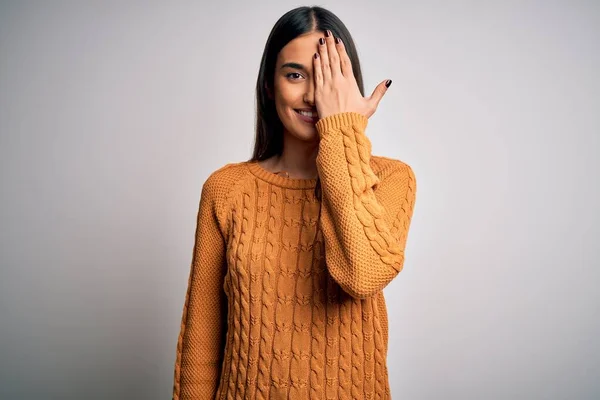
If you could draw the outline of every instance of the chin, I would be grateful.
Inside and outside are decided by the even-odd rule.
[[[311,142],[316,141],[319,137],[318,133],[315,128],[311,129],[311,128],[298,129],[295,126],[294,129],[286,129],[291,136],[302,141]]]
[[[291,110],[289,115],[286,116],[287,121],[283,124],[285,129],[290,134],[296,138],[303,141],[307,141],[311,142],[317,140],[319,136],[315,125],[313,125],[304,122],[297,118],[295,110]]]
[[[300,122],[294,126],[297,128],[293,130],[294,135],[300,139],[308,141],[313,141],[314,139],[319,137],[316,127]]]

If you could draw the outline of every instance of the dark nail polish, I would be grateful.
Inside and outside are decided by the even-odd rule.
[[[314,56],[315,59],[317,59],[319,55],[318,53],[315,53]]]
[[[328,37],[330,36],[330,31],[328,30],[325,31],[325,36]]]
[[[322,46],[325,42],[326,41],[322,38],[321,39],[320,37],[319,42]]]
[[[342,41],[338,38],[335,38],[335,43],[338,44]]]
[[[392,80],[388,80],[385,85],[388,89],[389,87],[392,83]]]

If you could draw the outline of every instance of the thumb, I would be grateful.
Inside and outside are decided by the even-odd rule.
[[[370,98],[372,103],[372,107],[376,108],[383,97],[387,91],[392,82],[392,80],[386,80],[382,82],[381,82],[374,90]]]

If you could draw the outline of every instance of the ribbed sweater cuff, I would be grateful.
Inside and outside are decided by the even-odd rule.
[[[356,126],[359,131],[364,131],[368,124],[368,118],[360,113],[354,112],[343,112],[341,113],[333,114],[319,120],[315,125],[320,136],[322,138],[331,132],[337,131],[344,126]]]

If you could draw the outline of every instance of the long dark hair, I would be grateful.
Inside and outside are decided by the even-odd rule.
[[[261,61],[256,87],[256,119],[255,142],[252,158],[248,161],[259,161],[264,160],[274,155],[281,155],[283,150],[283,127],[276,110],[274,99],[269,98],[266,87],[273,89],[276,60],[281,49],[288,43],[297,37],[310,32],[330,30],[334,37],[339,37],[343,42],[347,53],[351,61],[354,75],[361,93],[364,97],[363,82],[359,59],[354,42],[348,30],[341,20],[330,11],[318,6],[309,7],[304,5],[287,12],[276,22],[270,33],[265,46]],[[321,199],[320,179],[317,179],[315,190],[316,197]]]

